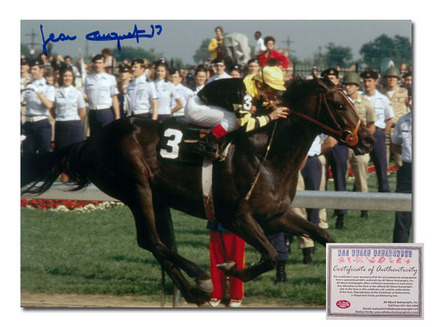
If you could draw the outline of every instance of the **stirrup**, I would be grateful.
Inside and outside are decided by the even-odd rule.
[[[221,158],[217,147],[213,147],[206,142],[201,140],[198,141],[198,142],[194,144],[190,147],[191,151],[195,153],[200,154],[212,161],[215,161]]]

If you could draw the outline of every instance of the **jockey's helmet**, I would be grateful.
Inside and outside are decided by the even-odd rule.
[[[275,66],[265,66],[257,73],[255,79],[262,82],[272,88],[276,90],[283,91],[287,90],[286,89],[284,85],[284,75],[282,71],[279,67]]]

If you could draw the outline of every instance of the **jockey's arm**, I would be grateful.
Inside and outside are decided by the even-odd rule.
[[[249,132],[259,128],[263,127],[271,121],[281,118],[287,118],[288,114],[288,108],[284,107],[277,107],[272,110],[269,114],[257,116],[254,116],[252,112],[253,105],[252,104],[252,97],[248,94],[246,94],[243,101],[243,105],[233,105],[237,120],[240,126],[246,126],[245,132]]]

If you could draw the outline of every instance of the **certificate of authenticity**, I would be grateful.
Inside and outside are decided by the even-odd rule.
[[[334,243],[327,245],[326,277],[327,285],[326,305],[327,319],[353,319],[364,318],[375,319],[380,318],[393,319],[397,318],[414,319],[423,319],[423,295],[422,288],[423,244],[402,243],[380,244],[360,244]]]

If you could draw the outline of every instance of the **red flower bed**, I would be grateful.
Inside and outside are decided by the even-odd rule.
[[[371,173],[375,172],[375,167],[376,166],[372,165],[368,167],[368,172]],[[350,177],[354,177],[354,175],[353,171],[351,167],[349,167],[348,170],[348,176]],[[390,167],[388,167],[387,171],[394,172],[396,172],[396,168],[394,165]],[[329,174],[329,178],[333,178],[331,168],[330,167],[328,172]]]
[[[50,209],[55,209],[61,205],[66,206],[69,210],[73,210],[77,208],[81,208],[86,206],[92,204],[96,206],[100,205],[104,201],[91,201],[69,200],[64,200],[42,199],[31,199],[21,198],[21,207],[27,207],[41,209],[45,210]]]

